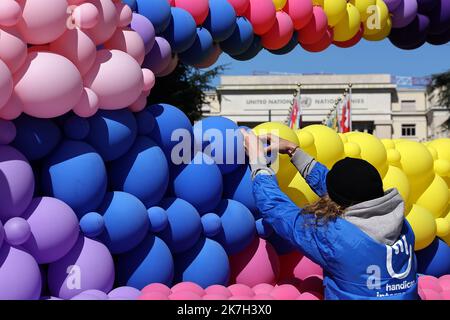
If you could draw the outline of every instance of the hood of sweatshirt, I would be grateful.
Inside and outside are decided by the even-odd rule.
[[[398,239],[402,229],[404,220],[404,202],[397,189],[393,188],[386,191],[383,197],[360,203],[350,207],[348,207],[342,218],[355,225],[372,238],[379,242],[390,246],[394,244]]]

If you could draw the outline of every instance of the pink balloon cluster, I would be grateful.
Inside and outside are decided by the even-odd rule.
[[[423,276],[419,277],[419,282],[418,280],[419,288],[419,295],[422,300],[450,300],[450,275],[445,275],[438,278],[431,276]]]
[[[156,80],[150,69],[141,69],[145,54],[144,42],[138,33],[129,28],[133,14],[129,7],[116,0],[2,0],[0,10],[0,118],[9,120],[17,118],[22,112],[34,117],[43,118],[52,118],[65,114],[72,109],[78,116],[87,117],[92,116],[99,109],[115,110],[129,107],[134,111],[138,111],[145,107],[145,100]]]

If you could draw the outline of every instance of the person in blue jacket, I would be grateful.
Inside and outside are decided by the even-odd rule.
[[[369,163],[360,159],[346,158],[337,162],[330,170],[303,151],[297,145],[273,135],[258,138],[250,131],[242,130],[246,151],[249,158],[252,171],[253,191],[257,206],[264,220],[271,225],[277,234],[291,243],[309,258],[324,269],[325,299],[396,299],[407,300],[418,299],[417,285],[416,258],[414,252],[414,233],[404,217],[404,201],[396,188],[383,191],[382,180],[377,170]],[[297,207],[279,188],[274,172],[267,164],[266,156],[270,151],[289,155],[292,163],[304,178],[313,191],[321,198],[315,203],[302,208]],[[265,149],[261,139],[267,140],[270,144]]]

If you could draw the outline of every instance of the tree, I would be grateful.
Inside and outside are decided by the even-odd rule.
[[[217,76],[222,73],[225,68],[224,66],[218,66],[206,71],[200,71],[199,69],[180,63],[170,75],[163,77],[157,79],[156,84],[148,98],[148,104],[163,103],[174,105],[183,111],[189,118],[193,122],[202,118],[202,107],[208,104],[205,92],[215,89],[210,82]]]
[[[436,99],[437,104],[446,108],[450,110],[450,70],[444,73],[436,74],[432,75],[431,82],[427,89],[429,95],[431,99]],[[443,125],[448,129],[450,129],[450,117]]]

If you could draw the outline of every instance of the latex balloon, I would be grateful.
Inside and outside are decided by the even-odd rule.
[[[155,40],[155,30],[152,23],[144,16],[133,12],[132,20],[130,25],[131,29],[138,33],[141,37],[144,43],[145,49],[145,54],[148,54],[153,47]]]
[[[388,20],[392,23],[391,18],[390,20],[389,10],[384,1],[380,0],[376,0],[375,6],[368,7],[369,16],[365,20],[361,19],[364,23],[364,35],[374,35],[379,33],[383,31],[386,27]]]
[[[377,1],[375,0],[351,0],[350,3],[356,7],[360,13],[361,19],[361,21],[365,22],[370,14],[371,14],[373,6],[375,6]]]
[[[140,35],[132,30],[130,29],[117,29],[116,31],[108,41],[104,43],[104,47],[111,50],[114,49],[120,50],[127,53],[135,59],[140,66],[143,62],[145,57],[145,45]]]
[[[360,29],[361,19],[359,11],[356,7],[349,3],[348,2],[346,12],[339,22],[334,26],[333,31],[333,41],[347,41],[353,38],[357,34]]]
[[[445,211],[450,200],[449,195],[449,190],[448,186],[443,178],[436,174],[433,181],[430,185],[417,200],[416,204],[421,206],[427,209],[432,213],[435,218],[441,217],[447,211]]]
[[[278,11],[284,8],[287,2],[287,0],[273,0],[273,2],[277,11]]]
[[[436,225],[435,220],[431,212],[426,209],[422,207],[414,204],[412,209],[407,216],[407,219],[411,226],[414,232],[415,236],[415,244],[414,248],[416,251],[425,248],[432,243],[435,237],[436,233]]]
[[[81,97],[79,101],[73,108],[73,112],[77,115],[81,117],[87,118],[92,116],[98,111],[99,105],[99,99],[96,93],[90,89],[85,87],[84,86]]]
[[[313,7],[313,12],[312,16],[310,20],[303,28],[298,31],[298,39],[299,43],[304,44],[311,44],[316,43],[323,38],[327,31],[327,17],[322,8],[317,6]]]
[[[233,7],[235,11],[237,16],[243,16],[245,12],[249,5],[250,1],[248,0],[228,0],[228,1]]]
[[[289,43],[292,37],[294,30],[294,26],[292,20],[288,14],[282,11],[278,11],[276,14],[276,20],[269,31],[262,35],[262,43],[265,48],[271,50],[276,50],[280,49]]]
[[[201,220],[203,228],[203,233],[208,237],[212,237],[218,234],[219,233],[222,226],[221,220],[219,216],[213,213],[209,213],[202,216]]]
[[[150,223],[150,230],[153,232],[159,232],[165,229],[168,225],[168,218],[167,213],[163,208],[159,207],[152,207],[147,210],[147,211]]]
[[[172,49],[175,53],[183,52],[192,46],[195,40],[196,32],[196,24],[192,16],[185,10],[180,8],[172,7],[171,10],[171,17],[170,22],[168,26],[162,34],[164,38],[168,41]]]
[[[172,55],[170,44],[164,38],[160,37],[156,37],[155,42],[152,48],[146,56],[144,61],[143,66],[153,71],[157,75],[163,72],[169,65],[171,61]]]
[[[359,30],[356,34],[355,36],[354,36],[350,39],[346,41],[338,42],[340,41],[333,41],[333,44],[339,47],[343,48],[347,48],[351,47],[355,45],[361,40],[364,30],[363,26],[361,25]]]
[[[258,54],[262,49],[262,42],[260,37],[258,36],[254,36],[253,42],[250,46],[246,51],[239,55],[232,55],[231,57],[236,60],[243,61],[251,60],[252,59],[258,55]]]
[[[196,28],[196,34],[194,43],[190,47],[190,48],[183,52],[178,55],[182,62],[192,65],[195,65],[205,60],[212,54],[213,48],[213,39],[209,31],[205,28]]]
[[[202,25],[209,13],[209,5],[208,0],[199,0],[195,1],[185,0],[174,0],[174,5],[187,11],[191,14],[195,21],[197,25]]]
[[[409,50],[415,49],[419,47],[425,43],[430,23],[429,19],[426,15],[417,14],[413,21],[404,28],[393,28],[389,36],[389,40],[397,47],[402,49]]]
[[[262,35],[267,32],[268,32],[275,22],[276,18],[276,9],[274,3],[270,0],[250,0],[249,5],[244,15],[251,23],[254,29],[254,33],[258,35]]]
[[[437,277],[440,277],[449,274],[450,270],[450,258],[449,260],[450,247],[443,241],[437,238],[430,245],[421,251],[416,252],[418,267],[418,272]]]
[[[179,60],[178,55],[174,55],[170,57],[169,62],[169,63],[164,70],[154,74],[158,77],[164,77],[169,75],[177,68]]]
[[[217,62],[219,58],[222,53],[222,51],[219,45],[217,44],[213,44],[209,57],[206,57],[206,59],[202,60],[201,63],[193,65],[197,68],[208,68],[212,66]]]
[[[87,237],[94,238],[98,236],[104,231],[105,227],[105,221],[103,217],[103,216],[98,213],[94,212],[92,212],[85,214],[80,220],[80,228],[81,230]]]
[[[12,75],[6,64],[2,61],[0,59],[0,109],[8,102],[12,94],[13,90],[13,82]]]
[[[236,14],[233,8],[230,3],[226,0],[209,0],[209,14],[203,25],[211,34],[215,42],[219,42],[225,40],[232,35],[233,32],[236,25]]]
[[[4,231],[5,239],[7,243],[13,246],[19,246],[26,242],[30,238],[31,234],[31,230],[29,225],[27,221],[20,217],[14,217],[7,221],[4,226]]]
[[[166,0],[136,0],[138,13],[144,16],[151,21],[154,27],[157,34],[161,34],[165,30],[169,24],[171,15],[170,6]]]
[[[283,47],[277,50],[269,50],[272,54],[279,55],[284,55],[289,53],[295,49],[297,47],[298,43],[298,33],[295,31],[292,36],[290,41]]]
[[[132,17],[132,11],[130,7],[123,3],[119,2],[115,3],[115,4],[119,19],[119,23],[118,26],[121,27],[126,27],[131,23]]]
[[[363,36],[365,40],[372,41],[380,41],[384,39],[390,34],[392,26],[392,22],[390,18],[388,18],[386,22],[386,26],[382,29],[376,33],[370,35],[366,34],[366,27],[364,27],[364,34]]]
[[[109,0],[91,0],[90,2],[97,8],[98,12],[98,21],[94,27],[84,30],[93,41],[97,45],[101,45],[111,37],[114,33],[119,24],[119,17],[117,13],[115,4]]]
[[[258,212],[253,194],[253,185],[251,177],[251,171],[248,165],[242,166],[232,172],[227,174],[223,176],[224,190],[223,194],[224,198],[230,199],[238,201],[243,204],[254,214]]]
[[[391,188],[396,188],[399,192],[406,203],[409,198],[411,188],[407,176],[397,167],[393,166],[389,166],[388,170],[386,174],[383,179],[383,186],[385,191]]]
[[[402,1],[396,9],[391,12],[392,16],[391,16],[393,28],[401,28],[405,27],[411,23],[416,18],[418,6],[416,0],[409,0],[407,1]]]
[[[323,9],[325,13],[328,18],[328,23],[330,26],[334,26],[345,16],[346,8],[347,4],[345,0],[324,0],[323,7]]]
[[[90,3],[81,3],[80,5],[74,8],[71,16],[73,20],[68,24],[68,29],[71,30],[76,29],[74,28],[89,29],[95,27],[99,23],[100,15],[99,9],[94,4]],[[72,10],[68,8],[68,11]]]
[[[383,0],[387,6],[389,10],[389,12],[392,12],[394,10],[401,4],[402,0]]]
[[[309,22],[313,15],[313,5],[311,0],[287,0],[283,11],[287,13],[291,18],[293,22],[295,30],[301,29],[306,26]]]
[[[27,45],[22,38],[19,31],[16,27],[2,27],[0,30],[0,58],[9,68],[11,73],[14,74],[22,66],[25,61],[27,57]]]
[[[450,0],[441,0],[437,1],[437,5],[435,5],[431,11],[427,14],[430,19],[430,25],[429,34],[442,34],[446,30],[447,32],[450,28]]]
[[[0,119],[0,144],[5,144],[5,145],[9,144],[15,139],[17,131],[15,126],[13,122]]]
[[[435,0],[417,0],[418,6],[418,11],[419,13],[423,13],[430,12],[437,4],[438,6],[439,1]]]
[[[21,17],[22,13],[22,9],[18,3],[16,1],[12,0],[5,0],[0,3],[0,25],[8,27],[11,26],[16,25]]]
[[[253,28],[249,20],[244,17],[238,17],[236,21],[236,26],[232,35],[225,40],[220,43],[220,48],[225,52],[231,55],[239,55],[243,53],[250,48],[254,38]]]

